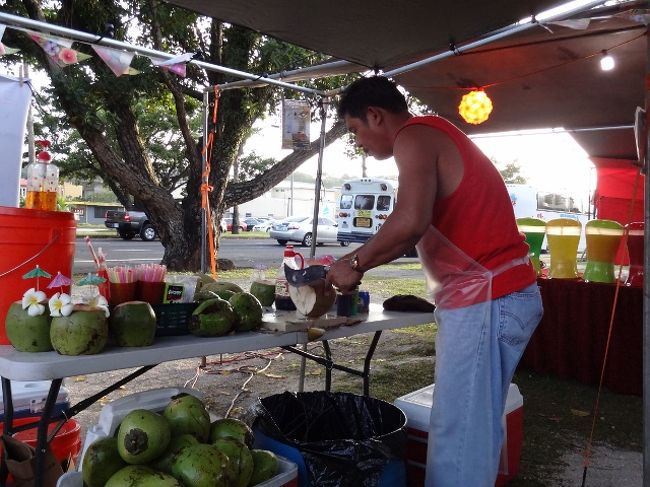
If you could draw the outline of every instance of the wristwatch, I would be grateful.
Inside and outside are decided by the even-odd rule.
[[[355,271],[359,272],[363,272],[360,268],[357,252],[356,254],[353,254],[349,261],[350,265],[351,268]]]

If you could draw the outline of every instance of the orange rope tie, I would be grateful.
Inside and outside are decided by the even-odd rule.
[[[604,355],[599,382],[590,432],[583,456],[583,471],[582,486],[585,487],[586,476],[587,470],[590,464],[594,434],[598,415],[605,373],[611,340],[621,281],[623,263],[619,264],[618,273],[615,286],[615,291],[609,323]],[[628,207],[628,212],[626,220],[629,223],[632,219],[632,215],[636,201],[636,197],[641,173],[639,169],[634,183],[631,201]],[[626,246],[630,229],[625,226],[621,245]]]

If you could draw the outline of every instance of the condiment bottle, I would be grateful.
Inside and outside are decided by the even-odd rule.
[[[55,164],[51,163],[51,156],[47,150],[42,150],[38,154],[35,162],[28,165],[27,170],[27,189],[25,203],[25,208],[42,210],[55,211],[57,208],[57,204],[59,177],[59,169]],[[38,141],[42,148],[49,146],[49,142],[45,141]]]
[[[302,255],[294,251],[293,245],[289,244],[285,247],[282,265],[281,265],[276,279],[275,294],[275,304],[276,310],[286,310],[290,311],[296,309],[295,305],[291,299],[289,293],[289,285],[286,277],[284,268],[285,264],[293,269],[299,269],[303,267],[304,263]]]

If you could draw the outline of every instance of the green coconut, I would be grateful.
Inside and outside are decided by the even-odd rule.
[[[227,300],[235,293],[243,292],[242,288],[236,284],[224,281],[216,281],[204,284],[195,296],[195,300],[200,302],[217,297]]]
[[[239,440],[250,448],[251,448],[254,440],[254,434],[250,427],[244,422],[235,418],[223,418],[213,422],[211,426],[209,442],[213,443],[219,439],[226,438],[233,438]]]
[[[252,474],[249,485],[253,486],[266,481],[274,477],[278,473],[279,462],[277,456],[272,452],[268,450],[254,449],[251,452],[254,465]]]
[[[260,302],[262,306],[269,307],[274,304],[275,296],[275,281],[273,280],[261,279],[263,280],[256,280],[251,283],[250,289],[250,293],[256,297]]]
[[[230,332],[234,327],[237,321],[237,316],[228,301],[218,298],[214,298],[203,302],[195,309],[188,324],[188,328],[191,333],[197,336],[209,337],[222,336]]]
[[[109,327],[117,345],[125,347],[139,347],[152,345],[154,341],[156,329],[156,316],[152,307],[148,302],[140,301],[132,301],[119,304],[113,309],[109,321]]]
[[[194,445],[199,444],[199,442],[196,437],[190,434],[183,434],[179,436],[172,436],[170,443],[166,451],[149,465],[156,470],[171,474],[171,467],[175,457],[178,455],[183,448]]]
[[[171,428],[166,419],[161,415],[146,409],[136,409],[126,414],[119,427],[117,437],[118,451],[123,460],[130,464],[144,464],[150,462],[164,453],[169,445],[171,438]]]
[[[142,465],[129,465],[116,472],[108,481],[104,487],[184,487],[177,479],[170,475],[162,472],[156,471],[149,467]]]
[[[108,324],[104,310],[85,306],[76,305],[75,310],[69,316],[53,317],[50,328],[50,338],[54,349],[60,354],[73,356],[85,354],[96,354],[101,352],[105,347],[108,337]]]
[[[11,304],[7,313],[5,320],[5,330],[10,343],[18,350],[24,352],[40,352],[49,351],[53,349],[50,337],[50,330],[51,318],[47,312],[37,316],[29,316],[27,310],[22,310],[22,302],[18,301]]]
[[[231,487],[247,487],[252,476],[254,466],[252,454],[247,446],[242,442],[234,438],[221,438],[212,443],[215,447],[227,456],[229,460],[229,468],[231,476]]]
[[[183,393],[174,396],[164,410],[163,415],[167,420],[171,427],[172,435],[190,434],[194,436],[201,442],[208,441],[211,425],[210,417],[201,400],[190,394]]]
[[[185,487],[208,487],[225,486],[230,485],[228,473],[228,464],[229,460],[227,456],[212,445],[204,444],[197,444],[183,448],[175,458],[172,464],[172,472],[173,476],[180,480]]]
[[[82,475],[84,484],[88,487],[104,487],[110,478],[118,471],[128,464],[119,455],[117,444],[117,439],[113,437],[105,437],[94,441],[88,448],[83,456],[82,467]]]
[[[262,324],[263,308],[260,302],[252,293],[242,292],[233,295],[229,300],[238,319],[235,328],[237,332],[249,331],[258,329]]]

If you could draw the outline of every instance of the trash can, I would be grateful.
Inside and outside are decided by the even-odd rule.
[[[297,393],[286,392],[260,399],[248,410],[255,435],[255,447],[270,450],[289,459],[298,465],[299,487],[356,487],[363,486],[398,487],[406,485],[405,453],[406,449],[405,415],[399,408],[391,404],[374,398],[346,393],[334,393],[320,391]]]

